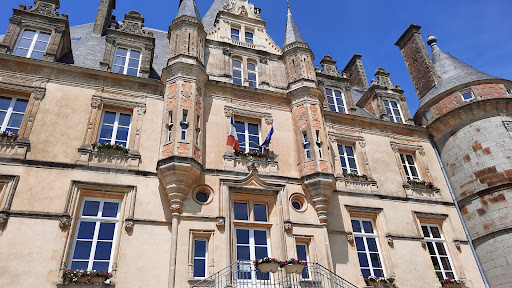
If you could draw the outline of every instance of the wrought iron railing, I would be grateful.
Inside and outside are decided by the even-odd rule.
[[[238,261],[219,271],[207,278],[191,286],[191,288],[207,287],[212,288],[357,288],[357,287],[318,263],[308,263],[300,274],[286,273],[282,267],[275,273],[263,273],[250,262],[246,262]]]

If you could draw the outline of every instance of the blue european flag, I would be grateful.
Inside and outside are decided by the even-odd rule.
[[[262,143],[259,147],[261,153],[262,148],[267,148],[268,150],[270,142],[273,134],[274,132],[273,127],[273,123],[271,129],[272,130],[270,130],[268,135],[263,143]]]

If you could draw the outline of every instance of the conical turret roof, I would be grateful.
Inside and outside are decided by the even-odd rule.
[[[197,18],[198,20],[202,20],[201,19],[197,5],[195,0],[182,0],[176,17],[177,18],[181,16],[188,16]]]
[[[288,10],[287,21],[284,40],[283,45],[283,47],[295,42],[305,43],[305,42],[295,21],[294,20],[289,7],[288,6]]]
[[[424,104],[436,96],[450,89],[465,83],[467,83],[479,80],[492,79],[500,79],[482,72],[441,50],[438,46],[436,37],[430,35],[426,43],[432,47],[432,62],[437,73],[440,78],[436,86],[431,89],[420,101],[420,106]]]

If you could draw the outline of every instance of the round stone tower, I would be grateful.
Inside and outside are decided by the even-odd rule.
[[[512,287],[512,210],[512,82],[483,73],[443,51],[438,47],[436,37],[429,36],[427,43],[432,49],[432,58],[429,57],[419,31],[419,26],[411,25],[397,43],[400,48],[420,100],[420,105],[414,119],[417,125],[426,126],[436,144],[444,167],[458,205],[485,275],[491,287]]]

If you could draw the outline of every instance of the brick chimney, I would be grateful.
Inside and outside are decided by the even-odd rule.
[[[412,23],[395,44],[395,45],[399,47],[405,62],[419,99],[426,95],[437,83],[439,79],[426,48],[419,31],[421,27],[413,24]]]
[[[346,66],[343,71],[347,76],[350,80],[350,84],[355,87],[363,88],[364,89],[368,89],[369,87],[367,79],[361,58],[363,57],[359,54],[355,54],[351,59]]]
[[[93,31],[94,34],[103,35],[106,30],[107,29],[112,18],[113,11],[115,7],[116,0],[100,0],[100,2],[96,19],[94,26]]]

